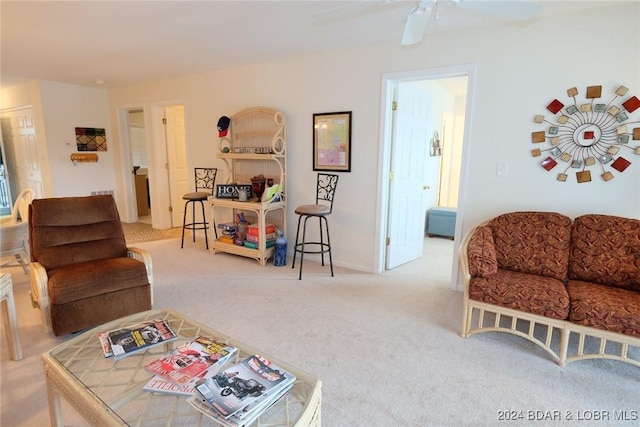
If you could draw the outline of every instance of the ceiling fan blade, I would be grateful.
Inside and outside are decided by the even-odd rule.
[[[533,18],[539,14],[542,9],[542,5],[538,1],[524,0],[496,1],[483,0],[451,0],[458,7],[496,16],[512,20],[525,21]]]
[[[419,5],[412,9],[407,18],[401,42],[402,46],[412,45],[420,42],[423,38],[426,32],[429,23],[432,19],[436,11],[435,3],[431,6],[427,6],[423,3],[420,3]]]

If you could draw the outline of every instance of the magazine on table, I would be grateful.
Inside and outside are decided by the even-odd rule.
[[[171,381],[164,379],[156,374],[143,388],[143,390],[151,392],[171,394],[175,395],[190,396],[196,393],[195,384],[200,380],[210,378],[217,374],[226,362],[233,355],[229,355],[227,359],[220,365],[216,364],[212,365],[208,368],[186,383],[182,385],[178,385]]]
[[[156,319],[142,322],[111,331],[107,334],[112,353],[116,360],[147,349],[148,348],[176,339],[177,335],[173,330],[167,321],[160,319]]]
[[[293,386],[293,382],[281,389],[270,393],[266,393],[261,396],[252,403],[246,406],[241,410],[236,413],[232,416],[242,420],[254,420],[277,402],[278,402],[280,398],[289,392]]]
[[[235,347],[209,337],[204,336],[201,336],[180,346],[167,355],[153,361],[146,365],[145,368],[156,375],[177,385],[184,385],[197,376],[207,370],[214,364],[218,371],[230,358],[237,350]]]
[[[111,345],[109,341],[108,334],[108,332],[103,332],[98,335],[98,336],[105,359],[106,358],[113,356],[113,353],[111,349]]]
[[[241,427],[251,425],[284,395],[292,388],[293,384],[289,385],[278,393],[273,395],[259,403],[258,401],[254,402],[252,410],[247,412],[241,411],[227,418],[224,417],[215,409],[198,393],[194,394],[186,400],[195,408],[224,427]],[[264,395],[265,399],[268,396]]]
[[[198,381],[195,386],[197,392],[223,417],[228,418],[249,406],[246,412],[251,412],[251,405],[258,406],[254,403],[264,395],[273,397],[285,389],[295,381],[294,375],[272,363],[259,355],[253,355],[228,368],[211,378]]]
[[[206,416],[214,420],[218,424],[223,427],[243,427],[249,424],[249,421],[240,420],[233,416],[229,417],[228,419],[224,417],[217,411],[211,407],[203,397],[197,393],[196,393],[187,399],[187,402]]]

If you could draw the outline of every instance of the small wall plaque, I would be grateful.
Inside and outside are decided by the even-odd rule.
[[[252,194],[252,184],[217,184],[216,187],[216,198],[233,199],[239,199],[239,194],[238,189],[244,189],[247,193],[247,198],[251,200]]]

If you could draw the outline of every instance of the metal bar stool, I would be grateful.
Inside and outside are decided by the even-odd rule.
[[[326,217],[332,213],[333,202],[339,175],[318,173],[317,180],[316,203],[312,204],[299,206],[295,209],[295,213],[299,215],[293,257],[292,268],[295,268],[295,262],[296,254],[300,252],[300,265],[299,280],[301,280],[304,254],[321,254],[322,267],[325,265],[324,258],[324,254],[328,252],[331,274],[332,278],[334,275],[333,270],[330,237],[329,233],[328,222]],[[318,218],[319,222],[320,241],[306,241],[306,226],[308,218]],[[304,217],[303,228],[302,241],[299,241],[300,228],[302,223]],[[326,241],[324,240],[323,229],[323,223],[326,234]]]
[[[205,230],[205,242],[207,250],[208,248],[208,224],[206,220],[205,207],[204,202],[213,194],[217,168],[195,168],[195,192],[185,193],[182,198],[186,200],[184,208],[183,224],[181,246],[183,249],[185,230],[192,230],[193,242],[196,242],[196,230]],[[202,214],[202,221],[197,222],[195,213],[196,209],[196,203],[200,203]],[[187,224],[187,212],[189,204],[191,207],[191,222]],[[214,229],[217,238],[217,231],[214,223]]]

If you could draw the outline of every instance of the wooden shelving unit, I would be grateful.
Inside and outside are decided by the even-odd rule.
[[[220,214],[226,211],[231,212],[233,219],[241,211],[248,219],[259,227],[259,240],[257,249],[214,240],[210,246],[210,251],[214,254],[218,251],[256,259],[263,267],[273,254],[274,248],[266,248],[265,224],[269,223],[284,231],[286,227],[286,154],[285,120],[283,114],[271,108],[263,107],[256,107],[243,110],[232,116],[228,135],[220,139],[218,158],[223,159],[230,172],[227,183],[250,184],[252,177],[261,174],[274,180],[274,184],[280,184],[279,201],[263,201],[255,199],[244,202],[234,199],[225,199],[212,196],[209,200],[211,219],[211,226],[222,222]],[[268,150],[269,154],[255,153],[255,149]],[[213,228],[211,235],[215,235]]]

